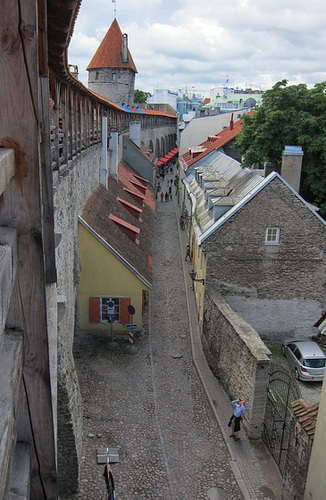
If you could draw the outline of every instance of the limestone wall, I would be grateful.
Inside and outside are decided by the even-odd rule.
[[[80,268],[78,238],[78,217],[86,200],[97,187],[99,183],[100,151],[101,145],[89,149],[76,159],[70,169],[66,171],[65,175],[60,176],[55,187],[54,199],[55,213],[55,228],[56,238],[59,243],[56,249],[57,285],[58,294],[61,298],[60,306],[66,308],[58,327],[58,470],[61,494],[70,494],[78,489],[79,463],[81,454],[82,434],[82,411],[77,376],[72,352],[75,329],[75,324],[77,301],[77,289]]]
[[[124,68],[100,68],[102,69],[89,70],[88,88],[109,100],[126,106],[131,106],[134,102],[134,88],[135,74],[132,69]]]
[[[220,295],[215,290],[210,290],[205,293],[202,342],[205,355],[212,371],[222,384],[232,400],[238,397],[243,398],[246,403],[246,411],[244,415],[244,422],[248,435],[252,438],[259,438],[261,434],[261,426],[264,415],[267,380],[270,362],[270,352],[254,329],[235,313]]]
[[[269,338],[303,335],[308,336],[311,332],[311,327],[320,316],[325,308],[326,286],[325,276],[326,270],[326,256],[325,247],[326,225],[288,188],[279,179],[275,179],[226,222],[202,244],[203,250],[207,252],[207,283],[212,288],[218,289],[236,311],[260,333]],[[278,245],[265,245],[266,228],[280,228],[280,240]]]
[[[284,468],[282,495],[282,500],[302,500],[304,497],[305,486],[313,441],[306,431],[304,429],[297,418],[293,416],[290,421],[288,446]]]

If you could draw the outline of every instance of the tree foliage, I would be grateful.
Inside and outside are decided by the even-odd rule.
[[[288,86],[286,79],[275,84],[272,89],[265,92],[262,105],[254,115],[244,117],[243,128],[236,141],[236,146],[244,157],[243,166],[248,167],[257,162],[263,163],[267,161],[275,162],[280,168],[282,157],[282,152],[286,145],[301,146],[304,153],[300,192],[304,199],[319,206],[321,215],[326,217],[326,96],[325,92],[326,82],[319,83],[309,90],[305,84]]]
[[[148,100],[146,99],[151,96],[150,92],[145,92],[137,89],[135,90],[134,91],[134,102],[137,103],[144,103]]]

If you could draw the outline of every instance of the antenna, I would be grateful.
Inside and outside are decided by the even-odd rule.
[[[114,3],[114,19],[116,19],[116,0],[112,0],[112,3]]]

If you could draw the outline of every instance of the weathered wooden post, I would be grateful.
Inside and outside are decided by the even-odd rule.
[[[22,331],[24,348],[23,381],[16,422],[16,440],[31,444],[31,488],[30,497],[34,499],[57,499],[57,482],[55,436],[55,429],[50,378],[48,317],[46,297],[48,287],[53,287],[56,280],[54,257],[54,233],[53,229],[52,180],[49,135],[49,102],[47,56],[47,1],[27,0],[23,2],[3,0],[1,9],[0,32],[0,142],[15,151],[15,175],[3,193],[0,208],[0,226],[17,228],[18,264],[17,276],[7,318],[7,328]]]

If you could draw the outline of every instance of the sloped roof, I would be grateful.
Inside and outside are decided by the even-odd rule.
[[[268,177],[264,178],[249,191],[247,190],[242,199],[237,203],[223,215],[213,224],[205,231],[199,236],[199,244],[203,243],[208,237],[220,227],[255,196],[267,185],[275,179],[278,179],[282,182],[294,193],[296,197],[300,199],[303,204],[326,226],[326,221],[314,210],[313,210],[312,206],[305,201],[285,180],[280,174],[276,172],[272,172]]]
[[[197,217],[200,225],[200,232],[199,237],[208,232],[215,226],[215,214],[214,210],[210,210],[210,206],[221,206],[226,213],[249,193],[257,186],[263,182],[263,177],[248,169],[243,169],[237,161],[221,152],[215,150],[199,161],[194,168],[194,175],[190,174],[184,181],[187,189],[194,197]],[[210,199],[210,205],[207,203]]]
[[[209,154],[211,151],[220,149],[232,140],[242,131],[242,127],[243,119],[240,119],[233,124],[233,127],[229,126],[217,134],[219,135],[211,136],[206,140],[193,148],[188,149],[187,153],[184,153],[179,159],[180,164],[184,171],[195,163],[202,158]],[[250,112],[249,115],[253,114],[255,112]],[[199,150],[193,149],[195,148],[200,148]]]
[[[319,403],[313,404],[315,405],[310,405],[301,399],[292,403],[291,408],[298,421],[302,427],[311,439],[315,438],[314,437],[315,432],[317,417],[318,417]]]
[[[119,182],[110,177],[107,190],[102,185],[90,196],[83,209],[82,215],[79,219],[82,224],[91,231],[94,236],[106,246],[120,260],[125,263],[130,270],[150,288],[152,281],[152,244],[155,214],[155,198],[153,188],[132,169],[123,159],[119,165],[118,174]],[[134,183],[142,184],[146,189],[145,196]],[[140,196],[139,200],[141,204],[137,202],[132,192]]]
[[[119,25],[116,18],[112,23],[109,29],[88,66],[87,70],[102,68],[130,68],[137,74],[137,69],[128,48],[128,63],[123,63],[121,55],[122,51],[122,33]]]

